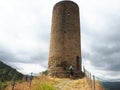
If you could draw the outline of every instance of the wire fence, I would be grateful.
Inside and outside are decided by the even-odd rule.
[[[32,82],[33,78],[33,74],[32,76],[33,73],[32,72],[30,76],[26,75],[25,74],[21,80],[22,81],[26,81],[28,83],[28,87],[32,88],[31,87]],[[11,85],[11,90],[14,90],[16,84],[18,80],[17,81],[18,76],[16,72],[13,77],[9,82],[9,85]],[[4,90],[8,84],[4,78],[4,74],[0,79],[0,90]]]
[[[87,82],[90,89],[91,90],[105,90],[105,89],[101,84],[100,85],[101,81],[105,81],[105,80],[100,78],[96,76],[91,74],[87,69],[83,67],[83,72],[85,73],[86,81]],[[29,75],[25,75],[22,79],[22,81],[25,81],[29,84],[27,84],[29,88],[31,88],[33,77],[33,73],[30,74],[32,75],[27,76]],[[17,74],[18,73],[14,74],[13,78],[10,80],[11,90],[14,90],[15,87],[17,82],[16,81]],[[7,85],[4,79],[4,76],[1,77],[0,86],[0,90],[4,90],[4,89]],[[42,74],[41,73],[40,77],[36,77],[40,80],[46,80],[46,75]]]
[[[83,67],[83,70],[85,74],[86,80],[87,78],[87,82],[88,84],[90,89],[93,90],[106,90],[104,88],[100,83],[101,80],[95,78],[99,78],[97,77],[94,75],[93,75]]]

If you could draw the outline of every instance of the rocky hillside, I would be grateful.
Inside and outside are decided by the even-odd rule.
[[[14,69],[11,67],[0,61],[0,81],[9,81],[13,79],[17,80],[22,79],[23,75],[24,74],[19,73],[16,69]]]

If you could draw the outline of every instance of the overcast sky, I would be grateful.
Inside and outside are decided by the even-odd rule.
[[[49,47],[50,37],[51,25],[52,11],[54,4],[58,2],[60,0],[0,0],[0,60],[16,69],[21,72],[25,74],[28,74],[32,72],[34,73],[38,73],[42,71],[47,69],[48,59]],[[119,31],[120,25],[120,0],[72,0],[75,2],[79,5],[80,9],[81,35],[82,42],[81,40],[82,46],[82,61],[85,68],[93,74],[99,77],[107,79],[120,80],[120,29]]]

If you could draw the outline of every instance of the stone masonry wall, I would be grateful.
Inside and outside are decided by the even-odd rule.
[[[79,76],[81,69],[81,50],[80,31],[79,8],[74,2],[70,1],[61,1],[54,6],[53,10],[51,34],[50,44],[49,57],[48,67],[49,75],[53,76],[62,77],[68,77],[69,75],[69,66],[72,65],[74,66],[74,72],[78,74]]]

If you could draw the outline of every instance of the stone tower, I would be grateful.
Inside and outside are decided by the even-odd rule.
[[[79,12],[79,8],[77,4],[72,1],[69,1],[68,0],[59,2],[57,4],[56,3],[53,9],[52,23],[50,43],[49,57],[48,68],[49,75],[59,77],[68,77],[69,75],[69,68],[71,64],[74,68],[74,75],[79,76],[81,75],[81,49],[80,32],[80,23]]]

